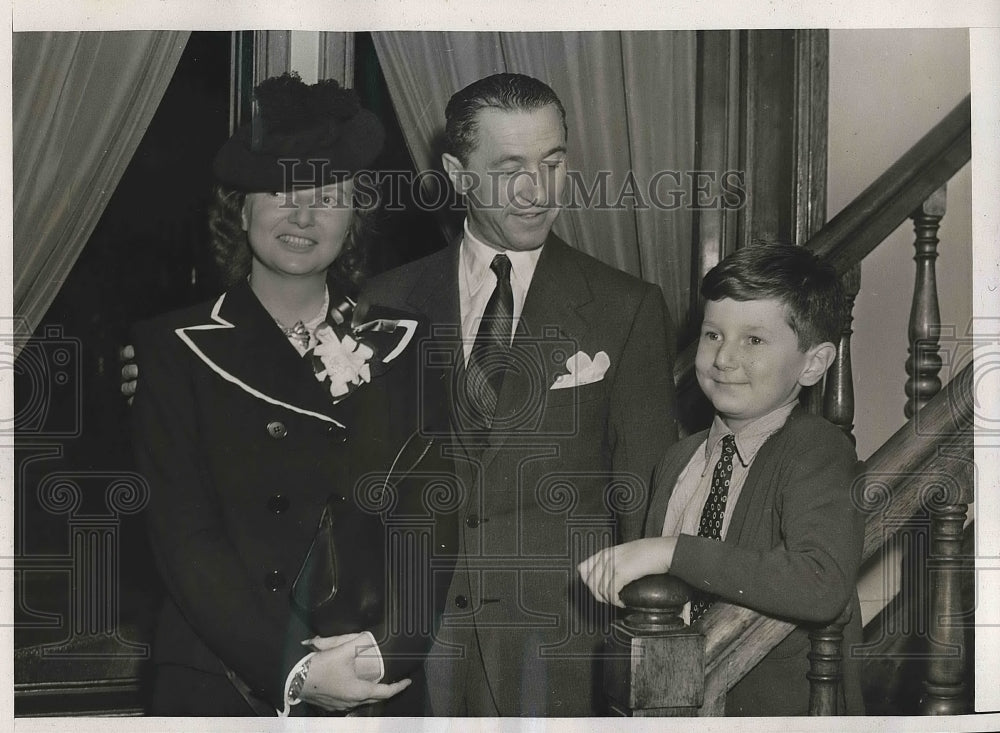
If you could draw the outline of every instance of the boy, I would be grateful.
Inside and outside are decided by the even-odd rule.
[[[623,607],[617,593],[631,581],[646,575],[669,572],[694,588],[689,615],[694,623],[715,600],[733,603],[802,624],[727,693],[726,715],[795,715],[808,713],[808,629],[840,619],[844,622],[844,708],[848,714],[863,714],[858,667],[850,658],[851,645],[861,641],[860,613],[855,586],[863,541],[863,519],[851,502],[851,487],[858,466],[851,442],[833,425],[798,406],[800,389],[819,383],[834,359],[845,312],[843,295],[835,272],[802,247],[762,243],[738,250],[706,274],[701,289],[706,302],[695,365],[698,383],[716,410],[711,428],[670,447],[656,468],[644,539],[608,548],[579,564],[580,574],[596,598]]]

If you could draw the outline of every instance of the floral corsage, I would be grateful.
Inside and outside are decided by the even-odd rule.
[[[343,304],[330,310],[327,319],[314,332],[317,343],[313,348],[311,355],[316,379],[327,387],[334,402],[339,402],[361,386],[386,371],[390,362],[404,350],[414,335],[417,321],[406,318],[379,318],[357,325],[349,324],[353,316],[353,301],[348,300]]]
[[[318,343],[313,349],[315,373],[317,380],[328,384],[330,394],[336,401],[349,394],[354,388],[371,381],[370,361],[376,352],[368,345],[357,341],[350,335],[346,334],[340,339],[328,323],[324,323],[314,332]]]

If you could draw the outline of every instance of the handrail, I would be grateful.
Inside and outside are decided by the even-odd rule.
[[[907,219],[914,210],[946,182],[971,159],[971,95],[969,95],[804,245],[819,256],[827,260],[842,274],[858,263]],[[674,365],[674,382],[679,385],[692,375],[696,346],[696,341],[679,352]]]
[[[927,475],[952,476],[959,487],[971,480],[974,400],[973,366],[971,362],[936,396],[882,446],[868,461],[861,492],[854,496],[868,512],[863,558],[868,559],[886,541],[886,534],[898,520],[911,518],[921,506],[930,506],[955,500],[941,495],[941,488],[947,493],[948,487],[935,480],[928,483],[924,479]],[[724,694],[795,628],[794,624],[772,618],[740,606],[717,602],[694,627],[705,635],[705,705],[710,708],[715,698]]]
[[[971,159],[971,95],[967,95],[955,108],[804,245],[819,256],[828,260],[842,274],[858,263],[907,219],[913,211]]]

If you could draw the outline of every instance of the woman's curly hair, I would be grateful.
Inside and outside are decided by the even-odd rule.
[[[211,250],[222,277],[225,287],[230,287],[248,276],[251,270],[252,255],[246,233],[242,227],[241,213],[246,197],[245,193],[217,185],[214,189],[208,213]],[[349,230],[340,253],[331,266],[335,273],[359,288],[367,273],[366,247],[373,232],[376,209],[356,207]]]

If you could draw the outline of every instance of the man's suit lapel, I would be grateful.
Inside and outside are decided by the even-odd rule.
[[[565,361],[578,350],[590,326],[580,310],[592,300],[592,293],[585,276],[568,256],[569,246],[551,234],[537,263],[512,343],[512,354],[519,373],[506,375],[500,392],[488,447],[482,456],[483,466],[487,466],[508,439],[527,428],[520,418],[528,415],[524,405],[531,403],[544,407],[549,390],[557,375],[565,373]]]
[[[461,322],[458,276],[460,238],[444,249],[426,258],[425,265],[406,298],[413,310],[426,316],[432,325],[435,336],[439,338],[454,331],[454,337],[460,344],[461,336],[460,330]]]
[[[244,281],[225,293],[216,303],[209,320],[177,329],[177,334],[208,367],[225,379],[257,399],[339,425],[331,398],[323,386],[316,380],[310,359],[301,358]]]
[[[415,312],[423,314],[430,322],[433,344],[448,351],[448,372],[444,378],[445,396],[453,422],[452,427],[457,438],[457,454],[451,449],[447,450],[454,458],[464,481],[471,485],[474,474],[473,468],[475,449],[465,437],[461,428],[455,420],[455,408],[460,398],[456,391],[464,388],[465,370],[461,326],[461,309],[459,291],[459,259],[461,240],[460,236],[447,247],[424,260],[424,266],[405,299],[408,306]],[[435,363],[440,363],[440,359],[434,358]]]

